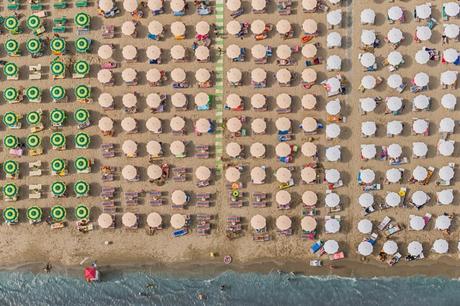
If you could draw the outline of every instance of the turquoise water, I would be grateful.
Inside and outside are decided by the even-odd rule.
[[[116,273],[105,276],[105,281],[97,284],[87,284],[82,279],[43,274],[35,275],[28,273],[5,273],[0,273],[0,305],[149,305],[322,305],[452,305],[460,305],[460,282],[456,280],[417,277],[411,278],[388,278],[360,279],[329,277],[309,277],[275,273],[265,274],[227,272],[213,278],[180,278],[163,275],[150,275],[142,273]],[[199,292],[207,296],[205,300],[196,299]],[[224,291],[219,287],[225,285]]]

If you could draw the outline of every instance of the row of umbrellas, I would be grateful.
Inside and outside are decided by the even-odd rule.
[[[423,246],[421,242],[417,241],[411,241],[407,246],[407,252],[410,256],[417,257],[423,255]],[[449,246],[448,241],[444,239],[438,239],[433,242],[432,249],[435,253],[444,254],[448,252]],[[362,241],[358,246],[358,253],[363,256],[368,256],[372,254],[374,246],[371,242],[367,241]],[[398,251],[398,246],[396,242],[392,240],[387,240],[383,246],[383,252],[390,256],[396,254]]]
[[[13,34],[17,34],[20,30],[20,22],[17,16],[12,15],[6,17],[3,22],[3,24],[6,30]],[[78,12],[74,17],[74,23],[79,27],[84,28],[88,28],[90,25],[91,19],[90,15],[84,12]],[[26,20],[26,27],[33,31],[38,29],[42,26],[42,22],[39,16],[33,15],[29,15]]]
[[[67,140],[64,134],[60,132],[53,132],[50,136],[50,142],[54,149],[65,149]],[[86,133],[80,132],[74,135],[74,140],[76,148],[82,149],[86,149],[89,147],[91,140],[90,136]],[[15,149],[19,147],[20,143],[19,138],[15,135],[8,134],[4,136],[3,141],[4,146],[9,149]],[[26,146],[30,149],[36,149],[41,147],[42,141],[41,137],[35,134],[31,134],[26,137]]]
[[[16,102],[20,98],[21,94],[21,90],[15,87],[8,87],[3,90],[3,98],[8,102]],[[54,101],[59,101],[64,99],[67,95],[67,90],[63,87],[59,85],[53,85],[49,90],[49,94]],[[79,84],[74,87],[74,94],[77,99],[87,99],[91,97],[91,87],[83,84]],[[26,88],[24,92],[29,101],[36,101],[41,99],[42,91],[43,90],[36,86],[31,86]]]
[[[53,126],[62,126],[67,118],[67,115],[65,111],[61,109],[55,108],[50,111],[49,116],[50,121]],[[2,122],[8,127],[16,127],[18,124],[22,116],[12,111],[8,111],[3,115]],[[80,124],[84,124],[89,122],[90,118],[90,114],[88,110],[84,108],[79,108],[74,111],[73,117],[76,122]],[[26,119],[28,124],[33,126],[41,123],[43,115],[41,112],[36,111],[32,111],[26,114]]]
[[[26,215],[28,220],[33,223],[40,222],[43,216],[43,212],[41,208],[37,206],[32,206],[26,209]],[[62,221],[66,218],[67,212],[66,208],[61,205],[53,205],[50,211],[50,215],[53,220],[58,222]],[[3,217],[7,223],[14,223],[18,222],[19,218],[19,210],[14,207],[6,207],[3,211]],[[90,210],[85,204],[80,204],[75,207],[74,212],[76,218],[80,220],[85,220],[89,219],[90,215]]]

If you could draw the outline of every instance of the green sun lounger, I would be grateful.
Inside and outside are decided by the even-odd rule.
[[[77,1],[76,3],[76,7],[79,8],[88,7],[89,5],[88,1],[82,0],[84,1]]]
[[[65,2],[56,2],[58,3],[53,3],[53,7],[56,9],[63,9],[67,8],[67,3]]]
[[[54,26],[52,30],[53,32],[54,33],[64,33],[66,31],[66,27],[64,26],[55,26],[55,28]]]
[[[20,5],[18,4],[8,4],[7,7],[8,10],[18,10],[20,9]]]

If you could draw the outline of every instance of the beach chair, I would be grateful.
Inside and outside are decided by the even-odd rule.
[[[336,253],[332,255],[329,256],[329,258],[331,261],[343,259],[345,258],[345,256],[343,252],[340,252]]]
[[[388,225],[391,221],[390,217],[386,216],[384,218],[378,226],[378,229],[381,231],[383,231]]]
[[[310,252],[311,254],[315,254],[317,252],[322,248],[323,242],[321,240],[317,240],[310,248]]]

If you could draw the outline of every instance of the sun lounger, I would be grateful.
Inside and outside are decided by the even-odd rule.
[[[345,258],[345,256],[343,252],[339,252],[332,255],[329,255],[329,258],[331,261],[343,259]]]
[[[241,200],[238,201],[230,202],[230,207],[233,208],[239,208],[243,207],[243,201]]]
[[[240,216],[228,216],[226,220],[227,220],[227,223],[239,223],[241,220]]]
[[[197,207],[206,207],[206,208],[210,207],[210,201],[197,201],[196,204]]]
[[[57,222],[50,225],[51,229],[61,229],[65,227],[65,222]]]
[[[390,258],[387,262],[389,266],[392,266],[399,262],[402,257],[402,255],[398,252],[394,254],[392,258]]]
[[[174,236],[172,237],[180,237],[185,235],[189,232],[188,231],[187,229],[179,229],[181,230],[177,230],[173,231],[172,235]]]
[[[310,248],[310,252],[311,254],[315,254],[317,252],[322,248],[323,242],[321,240],[317,240]]]
[[[386,216],[385,216],[381,223],[378,225],[378,229],[381,231],[383,231],[388,225],[391,221],[390,217]]]
[[[115,202],[113,201],[105,201],[101,203],[103,207],[113,207],[115,206]]]
[[[397,224],[393,225],[394,224],[389,224],[388,228],[384,231],[384,234],[387,238],[394,234],[395,234],[400,231],[401,231],[401,227]]]
[[[270,236],[269,233],[258,233],[253,235],[253,241],[258,242],[263,242],[268,241],[270,240]]]
[[[256,202],[252,202],[253,207],[258,208],[266,208],[268,206],[268,202],[266,201],[254,201]]]

